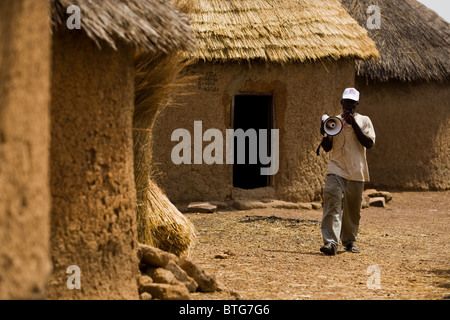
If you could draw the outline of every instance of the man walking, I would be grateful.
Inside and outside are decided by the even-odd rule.
[[[346,88],[341,101],[343,112],[339,117],[344,123],[342,131],[337,135],[332,137],[325,134],[322,121],[321,133],[324,137],[321,143],[322,148],[327,152],[332,152],[326,175],[325,186],[323,194],[323,214],[321,228],[324,245],[319,250],[328,255],[336,255],[340,237],[344,250],[355,253],[359,253],[358,249],[354,246],[359,226],[362,197],[365,181],[369,181],[369,175],[365,149],[369,149],[375,144],[375,132],[370,118],[356,113],[355,110],[359,103],[360,94],[355,88]]]

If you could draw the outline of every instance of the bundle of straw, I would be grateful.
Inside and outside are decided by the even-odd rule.
[[[178,255],[188,253],[189,249],[195,238],[195,229],[193,225],[170,201],[154,180],[155,168],[152,164],[152,129],[159,113],[169,105],[173,106],[175,102],[173,98],[187,92],[186,85],[192,80],[179,74],[188,64],[181,52],[171,54],[163,54],[156,56],[143,53],[138,53],[135,58],[135,83],[136,89],[133,138],[134,146],[134,160],[135,178],[137,193],[137,209],[138,241]]]
[[[145,227],[143,231],[145,239],[150,240],[145,243],[177,255],[181,255],[188,252],[190,246],[195,239],[195,229],[192,223],[185,217],[178,210],[171,202],[155,182],[149,179],[149,185],[144,192],[142,201],[138,204],[140,215],[144,220],[140,220],[140,225]]]

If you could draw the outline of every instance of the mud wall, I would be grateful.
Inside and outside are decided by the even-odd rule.
[[[49,6],[46,1],[19,0],[15,1],[0,1],[0,189],[0,299],[40,299],[45,297],[47,281],[51,266],[49,255],[49,220],[50,200],[48,172],[49,122],[50,54],[50,42],[48,14]]]
[[[371,176],[371,185],[378,187],[384,187],[407,190],[443,190],[450,189],[450,82],[439,83],[435,82],[425,83],[404,83],[397,81],[381,84],[372,83],[366,84],[365,79],[357,79],[357,85],[362,92],[360,106],[366,109],[373,122],[377,136],[376,146],[368,153],[369,168]]]
[[[165,109],[158,119],[154,129],[154,162],[160,173],[160,184],[173,202],[216,200],[223,201],[231,198],[233,193],[232,164],[187,164],[174,165],[171,159],[171,150],[178,142],[171,141],[172,132],[179,128],[187,129],[191,134],[193,161],[194,121],[202,121],[203,131],[212,128],[220,130],[225,138],[225,129],[231,129],[231,106],[234,95],[241,93],[257,93],[272,94],[274,102],[275,129],[279,129],[279,171],[272,179],[271,184],[278,198],[290,201],[310,201],[321,197],[325,169],[327,159],[323,152],[319,158],[315,153],[317,146],[321,139],[319,131],[320,118],[323,113],[333,114],[340,112],[340,99],[345,88],[354,85],[353,60],[334,61],[305,64],[292,64],[284,66],[258,63],[224,64],[200,63],[191,68],[190,74],[199,76],[190,95],[182,99],[179,106]],[[203,148],[210,143],[203,142]]]
[[[105,46],[101,50],[80,31],[66,31],[62,33],[56,33],[53,39],[53,67],[51,115],[51,193],[52,197],[51,228],[51,251],[54,270],[50,281],[49,299],[138,299],[137,283],[138,265],[135,251],[137,238],[135,208],[136,196],[133,171],[132,120],[134,105],[134,90],[133,57],[131,49],[121,46],[117,52]],[[66,274],[67,268],[72,265],[79,266],[81,273],[81,289],[69,290],[65,282],[71,274]]]

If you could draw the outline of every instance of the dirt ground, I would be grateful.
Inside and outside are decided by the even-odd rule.
[[[385,208],[372,207],[363,209],[358,239],[355,244],[360,250],[361,254],[347,253],[341,245],[336,256],[326,256],[318,250],[322,244],[320,229],[322,210],[259,209],[243,211],[229,211],[210,214],[186,214],[197,228],[198,240],[191,252],[191,257],[207,271],[214,275],[228,289],[238,294],[231,295],[227,292],[208,294],[194,294],[194,299],[271,299],[277,300],[308,299],[450,299],[450,229],[450,191],[442,192],[393,192],[393,198]]]

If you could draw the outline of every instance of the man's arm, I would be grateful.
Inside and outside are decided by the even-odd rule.
[[[358,139],[358,140],[361,144],[363,146],[367,149],[369,149],[373,146],[374,142],[370,137],[363,132],[359,126],[354,118],[353,114],[349,113],[344,115],[345,120],[347,123],[351,123],[351,125]]]
[[[331,151],[332,147],[333,139],[333,137],[325,134],[324,125],[324,121],[322,121],[321,124],[320,132],[322,136],[324,136],[320,144],[321,147],[327,152]]]
[[[353,128],[356,135],[359,141],[366,149],[370,149],[373,145],[374,142],[373,142],[372,138],[371,138],[363,132],[362,131],[358,124],[357,124],[355,120],[352,124],[352,128]]]

